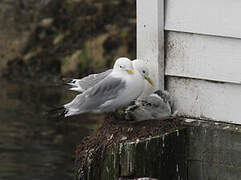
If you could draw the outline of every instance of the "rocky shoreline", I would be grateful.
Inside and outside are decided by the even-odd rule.
[[[127,0],[111,0],[113,1],[101,0],[96,1],[88,0],[65,0],[61,1],[53,0],[36,1],[26,0],[17,1],[11,0],[9,1],[5,0],[0,3],[0,23],[3,27],[0,31],[1,37],[0,42],[0,46],[2,50],[0,54],[1,60],[0,68],[1,76],[16,81],[24,81],[33,80],[42,82],[51,81],[57,81],[61,79],[61,76],[68,76],[81,77],[87,74],[101,71],[112,66],[112,61],[119,56],[126,56],[130,58],[135,58],[136,45],[135,10],[135,2]],[[14,12],[14,14],[8,15],[8,11]]]

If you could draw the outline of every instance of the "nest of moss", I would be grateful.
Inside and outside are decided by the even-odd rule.
[[[180,128],[181,123],[180,119],[171,118],[164,120],[151,120],[139,122],[122,121],[112,114],[113,115],[108,115],[102,125],[93,135],[86,138],[81,143],[77,148],[76,153],[76,162],[77,176],[85,177],[88,170],[89,162],[92,162],[93,167],[101,167],[99,163],[101,162],[101,155],[114,145],[119,148],[120,143],[136,141],[137,139],[141,140],[152,137],[163,135],[168,132],[174,131],[178,128]]]

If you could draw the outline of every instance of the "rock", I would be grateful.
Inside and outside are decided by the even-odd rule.
[[[112,1],[102,0],[95,1],[89,0],[85,1],[81,0],[46,0],[42,1],[24,0],[14,1],[16,0],[3,0],[0,4],[0,59],[0,71],[4,77],[14,80],[25,78],[43,81],[51,81],[51,79],[60,79],[60,76],[71,76],[80,77],[92,73],[101,71],[112,66],[113,60],[120,56],[135,57],[135,24],[131,20],[135,19],[135,4],[133,1],[123,0]],[[19,59],[24,63],[23,70],[27,67],[26,76],[22,76],[21,66],[16,67],[15,61],[20,62]],[[66,63],[66,60],[70,60],[78,51],[82,52],[75,62]],[[117,46],[111,46],[112,42],[112,38],[114,41],[119,40]],[[71,64],[71,68],[65,65]],[[11,16],[9,12],[14,12]],[[124,13],[116,13],[117,11]],[[114,28],[109,29],[110,26]],[[75,67],[72,67],[73,63]]]
[[[42,20],[39,25],[44,28],[50,27],[52,24],[54,20],[53,18],[46,18]]]

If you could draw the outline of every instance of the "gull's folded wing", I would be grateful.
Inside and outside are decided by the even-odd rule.
[[[63,79],[65,83],[66,83],[71,86],[73,86],[69,89],[71,90],[79,92],[83,92],[90,88],[94,86],[101,81],[106,77],[112,72],[112,69],[110,69],[101,73],[95,74],[93,74],[89,75],[81,79],[69,79],[67,78]]]

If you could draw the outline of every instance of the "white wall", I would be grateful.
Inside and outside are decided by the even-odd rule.
[[[174,98],[175,102],[175,109],[177,109],[180,116],[184,116],[188,117],[204,119],[210,119],[218,121],[224,121],[234,123],[241,123],[241,109],[240,111],[241,103],[241,86],[236,84],[222,83],[208,81],[179,77],[167,76],[167,88],[170,93]]]
[[[155,89],[164,89],[164,12],[163,14],[164,8],[164,0],[137,0],[137,57],[145,61],[147,65],[151,70],[151,76],[154,81]]]
[[[165,10],[156,11],[156,6],[147,6],[152,3],[149,1],[141,0],[144,4],[139,4],[138,9],[142,11],[159,14],[157,15],[161,17],[165,16],[165,22],[164,26],[165,32],[165,78],[167,87],[175,101],[175,107],[178,111],[179,115],[194,118],[208,119],[218,121],[223,121],[241,124],[241,19],[241,1],[233,0],[165,0]],[[151,38],[146,37],[142,38],[143,31],[137,31],[137,38],[143,40],[138,42],[138,52],[156,52],[151,45],[156,43],[156,35]],[[144,18],[146,22],[151,22],[159,26],[157,21],[146,14],[138,13],[139,18],[136,18],[141,22]],[[156,62],[156,55],[149,55],[149,61]],[[143,34],[152,34],[152,27]],[[162,63],[162,58],[157,59]],[[144,46],[139,43],[146,43]],[[162,75],[159,68],[160,77]]]
[[[175,76],[186,77],[217,81],[224,82],[236,83],[241,85],[241,39],[237,39],[203,35],[169,31],[165,34],[166,36],[166,75]]]
[[[186,32],[190,32],[202,34],[215,35],[219,36],[230,37],[241,38],[241,25],[240,21],[241,15],[241,1],[237,0],[165,0],[165,28],[166,30]]]

